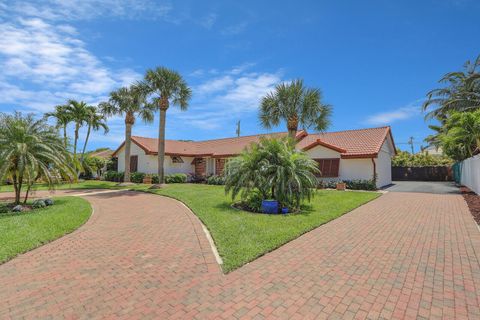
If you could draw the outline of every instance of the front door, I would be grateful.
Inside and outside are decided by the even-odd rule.
[[[138,168],[138,156],[136,155],[134,155],[130,157],[130,172],[137,172]]]

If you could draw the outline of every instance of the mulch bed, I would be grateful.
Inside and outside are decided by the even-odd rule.
[[[480,225],[480,196],[470,190],[469,188],[465,187],[461,187],[460,189],[463,197],[465,200],[476,222]]]

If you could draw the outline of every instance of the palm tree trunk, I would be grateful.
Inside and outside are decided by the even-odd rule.
[[[79,123],[76,123],[75,129],[74,144],[74,151],[73,149],[74,158],[76,158],[77,143],[79,134]]]
[[[91,125],[89,124],[86,137],[81,157],[81,163],[83,163],[85,153],[91,130]]]
[[[12,178],[13,178],[13,183],[15,194],[15,203],[16,205],[20,203],[20,194],[21,188],[19,188],[19,187],[16,174],[14,174]]]
[[[295,116],[293,116],[287,120],[287,125],[289,139],[290,138],[294,140],[296,138],[296,134],[298,129],[298,118],[295,114]]]
[[[167,110],[165,108],[161,108],[160,111],[159,137],[158,144],[158,168],[159,184],[163,184],[165,179],[164,178],[164,169],[165,147],[165,130],[166,116],[166,112]]]
[[[130,182],[130,163],[131,143],[131,139],[132,125],[126,118],[125,122],[126,126],[125,133],[125,157],[124,164],[125,162],[124,175],[124,182]]]
[[[64,145],[66,149],[67,147],[67,127],[66,123],[63,127]]]

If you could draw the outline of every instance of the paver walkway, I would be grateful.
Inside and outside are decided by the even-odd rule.
[[[96,210],[90,221],[74,233],[30,252],[0,266],[0,318],[99,318],[168,318],[189,319],[276,318],[295,319],[318,318],[345,319],[357,318],[434,319],[480,319],[480,234],[461,196],[407,193],[389,193],[299,238],[227,275],[223,275],[215,261],[198,219],[179,203],[170,199],[142,193],[122,192],[86,196]]]

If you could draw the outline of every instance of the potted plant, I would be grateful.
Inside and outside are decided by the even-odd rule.
[[[262,212],[265,213],[270,214],[274,214],[278,213],[278,211],[279,205],[277,200],[262,200]]]
[[[343,191],[347,190],[346,189],[346,183],[344,182],[337,182],[336,186],[336,190]]]
[[[146,175],[145,175],[142,182],[144,183],[142,184],[152,184],[152,175],[148,174]]]

